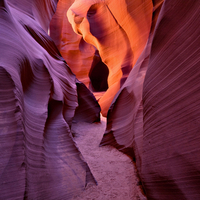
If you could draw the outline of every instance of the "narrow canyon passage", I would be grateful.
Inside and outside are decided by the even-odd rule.
[[[89,185],[84,192],[74,198],[73,200],[109,200],[113,199],[118,200],[146,200],[146,197],[142,193],[139,186],[135,168],[130,158],[114,148],[110,146],[98,147],[104,133],[106,126],[106,118],[101,116],[101,123],[97,123],[91,124],[83,122],[73,123],[72,128],[72,132],[74,136],[74,139],[77,145],[85,160],[88,164],[98,184],[97,186]]]

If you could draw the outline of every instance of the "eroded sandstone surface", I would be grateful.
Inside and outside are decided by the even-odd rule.
[[[99,113],[100,109],[95,99],[86,87],[81,85],[64,60],[61,56],[53,41],[47,34],[49,24],[52,16],[56,9],[57,1],[22,1],[2,0],[0,3],[0,153],[0,199],[69,199],[75,194],[82,191],[89,182],[97,184],[88,166],[82,158],[71,136],[70,127],[76,111],[79,121],[83,105],[85,113],[89,112],[90,116],[88,119],[87,114],[83,114],[83,120],[92,122],[99,120]],[[89,107],[82,99],[90,103]],[[89,110],[93,110],[94,116]],[[77,103],[82,102],[81,106]]]
[[[96,180],[75,144],[71,130],[72,121],[75,125],[79,121],[92,123],[100,121],[100,110],[107,119],[107,125],[100,146],[111,145],[129,156],[136,163],[137,171],[147,199],[200,199],[199,124],[199,108],[200,104],[199,91],[199,38],[200,4],[198,0],[184,2],[176,0],[68,0],[33,0],[0,0],[0,157],[0,199],[69,199],[83,191],[88,183],[96,184]]]

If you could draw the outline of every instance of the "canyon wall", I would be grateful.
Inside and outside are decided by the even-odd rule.
[[[200,168],[199,153],[199,108],[200,101],[199,90],[199,38],[200,30],[198,24],[200,17],[199,13],[200,9],[200,5],[198,1],[188,1],[184,3],[180,1],[165,0],[159,13],[155,27],[154,31],[149,36],[149,40],[146,47],[131,72],[127,80],[114,99],[108,113],[107,129],[100,145],[111,144],[123,152],[132,157],[136,164],[140,178],[148,199],[200,199],[199,186],[200,179],[199,172]],[[159,10],[160,1],[154,1],[154,15],[153,20]]]
[[[199,37],[200,3],[196,0],[184,2],[176,0],[123,0],[119,1],[109,0],[59,0],[36,1],[22,0],[1,0],[0,6],[0,152],[0,199],[55,199],[70,198],[75,194],[82,191],[89,182],[97,184],[88,166],[84,161],[72,138],[70,127],[73,121],[100,122],[100,107],[103,115],[107,117],[107,127],[100,145],[112,145],[129,156],[135,161],[139,177],[148,199],[200,199],[199,189],[200,185],[199,138],[199,108],[200,104],[199,87]],[[94,93],[99,102],[99,105],[90,90]]]
[[[69,199],[74,195],[84,190],[87,183],[91,182],[97,184],[88,166],[84,161],[72,138],[70,128],[72,121],[75,120],[98,121],[100,109],[94,97],[86,87],[77,79],[61,56],[53,41],[47,34],[50,21],[56,9],[57,0],[42,1],[2,0],[0,3],[0,153],[0,199]],[[85,113],[82,113],[84,107]],[[78,115],[74,118],[75,113]],[[82,101],[82,105],[78,104]],[[86,113],[89,112],[90,116]]]
[[[144,48],[146,44],[150,30],[151,24],[153,6],[151,0],[139,0],[135,1],[129,0],[117,1],[111,0],[103,1],[99,0],[91,1],[76,0],[76,1],[61,0],[59,1],[56,13],[51,23],[51,36],[54,40],[66,61],[72,66],[72,70],[77,76],[82,81],[89,87],[89,85],[94,85],[89,88],[95,92],[97,87],[99,91],[106,91],[99,95],[97,94],[102,113],[105,117],[115,95],[123,84]],[[90,80],[88,80],[88,75],[90,76]],[[107,81],[107,89],[106,85],[105,81]],[[94,67],[97,71],[94,72]],[[89,73],[93,70],[94,73]],[[103,76],[102,77],[98,79],[99,76]],[[67,16],[64,15],[66,12]]]

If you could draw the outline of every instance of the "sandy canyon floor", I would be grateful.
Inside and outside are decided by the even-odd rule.
[[[92,124],[80,122],[72,124],[72,132],[75,136],[75,141],[85,160],[88,164],[98,184],[97,186],[94,185],[87,187],[85,191],[78,196],[74,197],[73,200],[146,200],[146,197],[142,193],[139,184],[137,176],[135,167],[130,158],[117,150],[111,146],[99,147],[99,144],[103,136],[106,126],[106,118],[101,117],[101,123],[96,123]]]

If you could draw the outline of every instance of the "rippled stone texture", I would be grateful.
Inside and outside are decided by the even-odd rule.
[[[63,4],[67,3],[69,9],[67,14],[74,31],[79,35],[74,39],[75,49],[80,47],[83,51],[88,48],[92,51],[85,54],[89,64],[93,63],[95,55],[99,62],[103,61],[109,68],[108,89],[104,96],[99,100],[105,116],[112,100],[108,115],[108,122],[106,132],[101,145],[110,144],[132,157],[136,162],[137,169],[148,199],[200,199],[200,192],[199,131],[200,112],[199,81],[200,75],[199,71],[200,3],[196,0],[183,2],[176,0],[139,1],[122,1],[78,0],[74,2],[59,1]],[[85,110],[85,107],[99,111],[99,107],[86,87],[78,81],[70,70],[51,39],[47,34],[51,17],[55,10],[57,1],[35,1],[5,0],[0,2],[0,134],[0,199],[65,199],[82,190],[89,181],[95,182],[86,163],[81,159],[80,154],[71,138],[70,127],[72,120],[83,120],[94,121],[99,120],[98,112],[91,116],[92,111]],[[60,40],[60,34],[54,38],[57,46],[62,50],[62,43],[66,40]],[[62,19],[58,24],[60,28],[59,34],[65,33]],[[94,78],[98,74],[95,70],[88,75]],[[76,53],[77,57],[71,60],[72,65],[80,56]],[[62,11],[62,15],[67,11],[65,7]],[[53,38],[56,33],[51,32]],[[61,20],[59,16],[55,20]],[[89,66],[85,71],[89,72]]]
[[[116,95],[109,109],[107,119],[107,125],[105,133],[100,145],[111,145],[130,156],[132,158],[137,161],[136,164],[140,176],[141,160],[143,148],[143,111],[142,98],[143,84],[149,62],[149,58],[151,47],[154,30],[158,15],[163,2],[164,1],[159,1],[154,3],[154,9],[152,21],[151,28],[148,41],[144,50],[133,68],[124,84]]]
[[[199,145],[200,140],[199,133],[199,109],[200,104],[199,87],[199,42],[200,29],[198,24],[200,19],[200,5],[199,1],[188,1],[184,4],[180,1],[165,0],[159,14],[155,27],[152,43],[150,43],[151,33],[148,44],[138,61],[134,67],[124,85],[116,96],[112,104],[108,113],[108,121],[106,133],[100,145],[110,144],[131,156],[135,159],[139,174],[148,199],[199,199],[200,178],[199,174],[200,168],[199,154],[200,150]],[[154,8],[156,8],[163,1],[154,1]],[[143,71],[146,66],[147,72]],[[149,54],[148,52],[149,44],[150,45]],[[145,79],[142,75],[146,74]]]
[[[73,73],[75,73],[76,77],[81,81],[88,87],[90,82],[89,76],[89,72],[93,62],[93,58],[95,54],[95,49],[92,45],[85,42],[82,37],[74,32],[71,25],[68,20],[66,14],[70,6],[73,4],[74,0],[59,0],[55,14],[52,19],[50,25],[50,35],[51,37],[54,41],[63,58],[65,59]]]
[[[68,199],[78,192],[82,191],[87,183],[95,181],[87,165],[83,160],[71,137],[70,126],[77,108],[79,99],[90,100],[90,107],[96,104],[96,112],[94,112],[96,119],[99,119],[99,108],[93,97],[87,89],[80,86],[78,90],[76,85],[81,84],[73,74],[60,54],[51,38],[47,34],[48,26],[56,8],[57,0],[42,1],[36,0],[32,1],[26,0],[2,0],[0,3],[0,153],[0,199]],[[87,103],[84,107],[87,112]],[[86,118],[91,122],[91,118]],[[84,95],[81,93],[84,89]]]
[[[129,0],[120,1],[108,0],[104,1],[98,0],[92,1],[76,0],[69,9],[67,13],[68,18],[75,32],[79,35],[88,43],[92,45],[97,49],[102,60],[107,66],[109,70],[108,81],[108,89],[99,101],[102,110],[102,114],[106,116],[109,107],[115,95],[122,85],[143,50],[148,38],[151,24],[152,10],[152,2],[149,0],[144,1],[140,0],[135,1]],[[66,37],[62,36],[63,40]]]
[[[166,0],[163,5],[156,28],[153,41],[149,64],[144,83],[143,95],[144,113],[144,133],[143,140],[142,173],[142,179],[147,195],[149,199],[200,199],[200,194],[199,190],[200,186],[200,144],[199,126],[200,114],[200,95],[199,91],[200,85],[200,49],[199,45],[200,37],[200,29],[199,25],[200,17],[200,1],[188,1],[183,3],[177,0]]]

